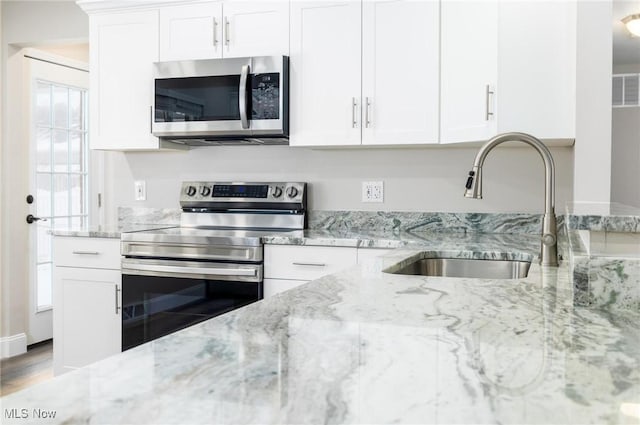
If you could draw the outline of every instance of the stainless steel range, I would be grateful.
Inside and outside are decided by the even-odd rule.
[[[180,227],[128,233],[122,234],[122,346],[125,350],[207,319],[243,306],[263,298],[263,236],[281,232],[300,231],[306,227],[306,183],[187,182],[182,185],[180,203],[182,210]]]

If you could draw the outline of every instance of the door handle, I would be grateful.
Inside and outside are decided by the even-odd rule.
[[[37,217],[31,214],[29,214],[26,218],[26,222],[30,224],[31,224],[37,221],[48,221],[46,220],[48,219],[44,218]]]
[[[248,97],[247,84],[250,71],[250,65],[242,65],[241,75],[239,89],[239,109],[241,120],[241,124],[243,129],[249,129],[248,106]]]

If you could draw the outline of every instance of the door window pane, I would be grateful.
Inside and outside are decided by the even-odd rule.
[[[37,83],[36,91],[35,120],[37,125],[42,125],[49,126],[51,123],[51,85],[41,82]]]
[[[83,142],[84,134],[80,132],[75,132],[73,131],[69,133],[70,165],[70,172],[79,172],[84,171],[84,159],[85,155],[84,150],[84,144]]]
[[[54,122],[54,127],[59,128],[68,128],[69,120],[69,101],[68,88],[53,85],[53,100]]]
[[[36,167],[37,172],[51,172],[51,132],[50,128],[46,128],[38,127],[36,130],[36,143],[37,147],[36,158],[37,162]]]
[[[84,176],[80,175],[71,175],[70,178],[71,207],[71,215],[80,215],[84,213]]]
[[[51,253],[51,243],[52,245],[49,222],[38,222],[37,227],[37,263],[52,262]]]
[[[49,217],[52,215],[51,204],[51,174],[46,174],[38,173],[36,177],[36,194],[35,198],[36,210],[36,215],[39,217]]]
[[[52,263],[37,264],[37,309],[39,310],[52,305]]]
[[[54,171],[59,172],[67,172],[69,169],[69,151],[68,132],[63,130],[54,130],[53,133],[54,138],[53,142],[54,156]]]
[[[65,216],[69,215],[69,178],[68,174],[58,174],[54,176],[54,197],[53,201],[54,209],[54,216]]]
[[[75,89],[69,89],[69,129],[80,130],[84,129],[84,105],[83,92],[79,90]]]

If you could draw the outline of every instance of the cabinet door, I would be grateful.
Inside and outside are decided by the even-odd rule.
[[[516,131],[529,133],[539,138],[575,138],[575,92],[576,2],[517,2],[501,1],[499,9],[499,83],[498,124],[499,132]],[[540,22],[544,22],[544,31],[540,27]]]
[[[431,1],[421,2],[402,0],[376,0],[363,2],[363,119],[362,143],[371,145],[388,144],[411,144],[438,143],[439,113],[439,7],[439,2]]]
[[[495,106],[501,89],[497,87],[498,13],[497,1],[443,1],[441,7],[441,143],[450,143],[470,141],[481,141],[493,137],[497,131],[497,116]]]
[[[54,267],[54,373],[58,374],[81,367],[114,354],[121,352],[121,275],[119,270],[90,269],[84,268]]]
[[[341,270],[353,265],[357,264],[357,248],[348,247],[303,246],[286,245],[266,245],[264,251],[264,278],[300,280],[312,280]]]
[[[222,2],[208,2],[204,3],[176,6],[164,7],[160,9],[160,61],[200,59],[222,58]]]
[[[158,139],[151,135],[152,103],[152,62],[158,61],[158,11],[133,11],[90,16],[90,23],[90,117],[90,141],[92,149],[153,149],[159,147]]]
[[[357,1],[295,2],[291,2],[290,120],[290,146],[326,145],[360,145],[361,138],[361,3]]]
[[[289,55],[289,1],[239,1],[225,1],[223,10],[224,14],[223,22],[224,32],[224,57],[268,56],[275,55]]]

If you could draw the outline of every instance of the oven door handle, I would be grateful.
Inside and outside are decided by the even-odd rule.
[[[256,269],[236,268],[206,268],[190,267],[172,266],[154,265],[134,264],[136,265],[128,264],[121,270],[125,275],[127,270],[136,271],[144,271],[168,273],[204,275],[213,276],[247,276],[254,277],[258,274]]]

